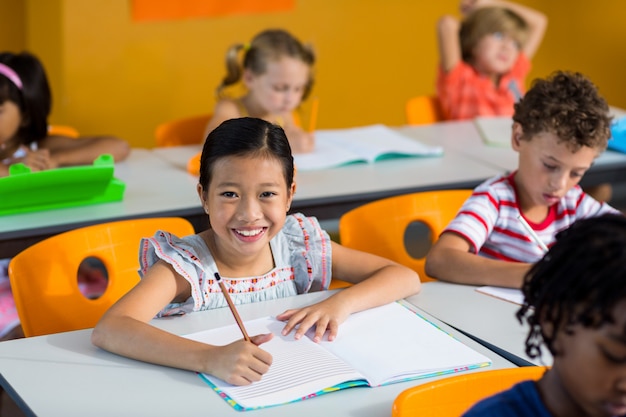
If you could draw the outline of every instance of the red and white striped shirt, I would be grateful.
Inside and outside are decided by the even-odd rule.
[[[517,217],[520,213],[513,178],[516,172],[506,175],[500,175],[484,182],[475,189],[472,195],[464,204],[456,216],[444,231],[458,234],[470,243],[472,252],[488,258],[509,261],[534,263],[543,257],[544,252],[528,233]],[[526,219],[541,241],[549,248],[555,241],[555,236],[558,232],[567,228],[577,220],[609,213],[621,213],[607,204],[599,202],[589,196],[577,185],[568,191],[559,202],[550,207],[549,213],[545,220],[538,224]]]

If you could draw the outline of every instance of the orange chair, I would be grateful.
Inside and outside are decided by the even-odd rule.
[[[93,327],[105,311],[139,281],[138,271],[139,267],[138,252],[141,237],[151,237],[159,228],[183,236],[195,233],[192,224],[183,218],[172,217],[168,218],[150,218],[118,221],[83,227],[53,236],[35,244],[16,255],[9,263],[9,276],[17,310],[26,337]],[[93,257],[102,261],[108,273],[108,284],[103,294],[97,299],[87,298],[79,289],[77,279],[78,268],[82,260]]]
[[[423,223],[429,228],[431,245],[455,215],[465,201],[471,194],[473,190],[442,190],[415,193],[392,197],[372,202],[356,208],[342,215],[339,222],[339,233],[341,244],[348,247],[375,254],[392,260],[415,270],[423,282],[434,279],[426,275],[424,267],[426,258],[415,258],[408,253],[405,242],[405,232],[412,223]]]
[[[48,134],[51,136],[66,136],[72,138],[77,138],[80,136],[78,131],[74,128],[70,126],[60,125],[50,125],[48,128]]]
[[[392,408],[392,417],[457,417],[461,415],[478,401],[497,393],[508,389],[517,383],[526,380],[539,380],[548,368],[539,366],[530,366],[486,371],[454,376],[437,380],[410,388],[400,393],[394,401]]]
[[[444,120],[444,116],[438,98],[435,96],[425,96],[420,96],[414,97],[408,100],[405,107],[407,124],[412,125],[432,124]]]
[[[155,130],[155,139],[157,147],[166,147],[199,144],[203,142],[204,131],[212,115],[210,114],[196,116],[183,118],[163,123],[157,126]]]

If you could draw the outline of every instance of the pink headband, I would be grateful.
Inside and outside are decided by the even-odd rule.
[[[21,90],[23,85],[21,80],[20,78],[15,71],[6,65],[1,63],[0,64],[0,74],[4,75],[5,76],[11,81]]]

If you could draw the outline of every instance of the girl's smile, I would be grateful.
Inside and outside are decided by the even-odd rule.
[[[211,231],[208,240],[213,255],[218,265],[235,269],[250,269],[251,265],[271,265],[270,241],[283,227],[293,194],[293,186],[287,186],[282,165],[277,159],[263,154],[250,156],[227,156],[219,159],[214,164],[208,189],[204,190],[199,186],[199,194],[210,219]]]

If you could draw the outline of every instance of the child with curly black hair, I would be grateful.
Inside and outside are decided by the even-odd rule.
[[[581,220],[557,235],[557,241],[544,258],[534,265],[526,277],[522,290],[526,300],[517,315],[521,322],[525,320],[531,326],[526,343],[527,355],[538,358],[541,345],[545,345],[554,357],[553,366],[537,381],[525,381],[504,392],[484,400],[474,406],[465,416],[470,417],[493,415],[522,416],[626,416],[626,286],[623,281],[626,276],[626,217],[618,215],[605,215],[598,217]]]

